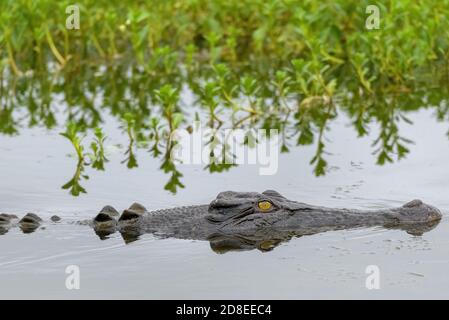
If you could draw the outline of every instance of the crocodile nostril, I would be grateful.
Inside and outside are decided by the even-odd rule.
[[[437,221],[442,219],[442,214],[440,210],[436,208],[432,207],[431,208],[431,212],[429,216],[430,216],[431,221]]]

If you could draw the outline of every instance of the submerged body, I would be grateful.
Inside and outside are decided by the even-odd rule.
[[[268,190],[262,193],[250,192],[222,192],[208,205],[182,207],[148,212],[142,205],[134,204],[120,215],[114,208],[107,206],[91,221],[85,223],[93,227],[100,238],[105,238],[112,233],[119,231],[127,242],[135,240],[142,234],[151,233],[161,237],[172,237],[184,239],[209,240],[213,249],[220,252],[232,250],[257,248],[263,250],[269,250],[283,241],[296,237],[332,230],[377,226],[401,229],[415,235],[419,235],[435,227],[443,216],[439,210],[416,199],[398,208],[371,211],[361,210],[337,209],[315,206],[287,199],[275,191]],[[29,214],[19,222],[19,226],[38,226],[41,218]],[[14,217],[0,216],[0,224]]]
[[[365,210],[336,209],[310,205],[287,199],[275,191],[269,190],[262,193],[226,191],[221,193],[208,205],[181,207],[148,212],[142,205],[134,204],[116,220],[117,212],[109,207],[104,208],[94,220],[94,228],[101,238],[118,230],[126,241],[133,241],[142,234],[151,233],[161,237],[173,237],[183,239],[208,240],[215,251],[241,250],[257,248],[261,250],[269,250],[284,241],[297,237],[333,230],[338,230],[361,227],[379,226],[404,230],[413,235],[420,235],[434,228],[442,218],[441,211],[418,200],[414,200],[398,208],[371,211]]]

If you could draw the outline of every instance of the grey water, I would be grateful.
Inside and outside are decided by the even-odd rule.
[[[118,233],[105,240],[100,240],[91,229],[85,226],[46,223],[45,228],[25,235],[16,227],[0,237],[0,299],[25,298],[79,299],[83,298],[192,299],[248,299],[349,298],[372,299],[397,298],[449,298],[449,226],[447,219],[449,208],[449,153],[448,124],[437,120],[433,109],[421,109],[407,114],[413,125],[402,122],[399,126],[400,134],[414,142],[406,159],[382,166],[377,165],[371,144],[378,135],[379,127],[371,125],[369,136],[358,138],[349,118],[342,113],[329,125],[326,146],[329,169],[325,176],[316,177],[309,163],[317,149],[315,145],[290,148],[290,152],[280,154],[277,174],[269,176],[261,176],[256,165],[241,165],[226,172],[210,174],[200,165],[180,165],[185,187],[174,194],[163,189],[163,183],[167,178],[159,168],[161,163],[141,148],[137,153],[139,166],[131,170],[122,164],[124,150],[115,143],[124,138],[115,120],[107,118],[104,125],[115,144],[107,144],[108,161],[106,172],[89,171],[89,179],[82,182],[88,193],[75,198],[60,188],[70,178],[76,166],[71,145],[54,130],[49,131],[41,128],[23,128],[18,136],[0,136],[0,211],[22,216],[28,212],[34,212],[47,220],[55,214],[69,220],[91,218],[106,204],[121,210],[136,201],[151,209],[209,203],[221,190],[260,191],[273,188],[290,199],[323,206],[371,209],[399,206],[410,200],[418,198],[441,209],[445,217],[435,229],[420,236],[413,236],[403,231],[378,228],[366,228],[324,233],[293,239],[268,252],[255,250],[228,252],[220,255],[212,250],[208,242],[171,239],[158,239],[151,235],[144,235],[137,241],[126,244]],[[71,265],[79,266],[80,290],[68,290],[66,286],[66,268]],[[380,289],[368,290],[366,267],[376,265],[380,272]]]

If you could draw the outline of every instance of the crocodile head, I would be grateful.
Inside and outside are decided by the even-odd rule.
[[[293,216],[299,212],[303,212],[311,209],[314,207],[302,203],[290,200],[273,190],[268,190],[261,193],[253,192],[238,192],[228,191],[220,193],[215,200],[210,203],[209,210],[208,221],[220,225],[220,229],[262,229],[265,227],[282,227],[289,226]]]
[[[207,219],[212,223],[217,224],[220,229],[224,231],[234,230],[238,232],[245,230],[251,231],[265,229],[292,230],[328,224],[328,226],[338,228],[340,223],[343,228],[345,222],[339,222],[338,215],[354,222],[363,217],[365,218],[365,223],[369,224],[369,212],[364,216],[364,211],[325,208],[313,206],[288,199],[277,192],[272,190],[268,190],[261,193],[253,192],[237,192],[229,191],[220,193],[215,200],[211,202]],[[372,221],[378,223],[379,217],[383,217],[390,226],[419,224],[439,221],[442,216],[440,211],[436,208],[426,204],[419,200],[414,200],[399,208],[380,210]]]
[[[261,193],[251,192],[235,192],[229,191],[220,193],[217,197],[209,206],[208,221],[217,226],[219,231],[209,236],[211,247],[215,252],[221,253],[237,250],[250,250],[256,248],[262,251],[267,251],[271,250],[281,243],[295,237],[314,234],[330,230],[346,229],[346,224],[338,220],[338,216],[346,215],[355,221],[367,212],[335,209],[313,206],[290,200],[275,191],[268,190]],[[384,211],[380,210],[377,214],[385,219],[384,227],[402,230],[413,235],[420,235],[435,228],[442,216],[440,211],[436,208],[426,204],[419,200],[414,200],[401,207]]]
[[[416,199],[407,203],[401,207],[394,210],[397,214],[397,218],[400,223],[405,224],[425,223],[437,221],[441,220],[442,216],[440,210],[430,205],[424,203],[420,200]]]
[[[207,220],[218,227],[219,231],[209,235],[208,239],[212,250],[217,253],[225,253],[229,251],[237,251],[257,249],[263,252],[270,251],[282,243],[289,240],[293,237],[300,237],[304,234],[313,233],[309,229],[300,227],[301,223],[298,214],[317,207],[290,200],[273,190],[268,190],[261,193],[253,192],[238,192],[228,191],[220,193],[215,200],[210,203]]]
[[[395,225],[391,227],[401,229],[412,235],[421,236],[422,234],[431,230],[439,223],[442,218],[442,214],[440,210],[419,200],[413,200],[398,208],[392,210],[393,212],[393,220]]]

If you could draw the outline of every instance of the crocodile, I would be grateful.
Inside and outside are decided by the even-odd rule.
[[[228,191],[219,193],[209,205],[199,205],[149,211],[137,202],[120,214],[111,206],[106,206],[91,220],[82,221],[78,223],[91,226],[101,239],[106,239],[115,232],[119,232],[127,244],[136,240],[143,234],[153,234],[160,238],[172,237],[181,239],[208,240],[213,250],[219,253],[235,250],[248,250],[256,248],[262,251],[269,251],[281,243],[295,237],[315,234],[327,231],[379,226],[390,229],[400,229],[417,236],[431,230],[438,224],[442,217],[440,210],[419,200],[413,200],[400,207],[378,210],[361,210],[330,208],[312,205],[288,199],[276,191],[268,190],[261,193]],[[29,213],[17,223],[25,233],[34,232],[43,222],[37,215]],[[18,220],[17,216],[2,214],[0,218],[0,226],[14,225],[13,221]],[[53,223],[59,223],[59,217],[52,217]]]

